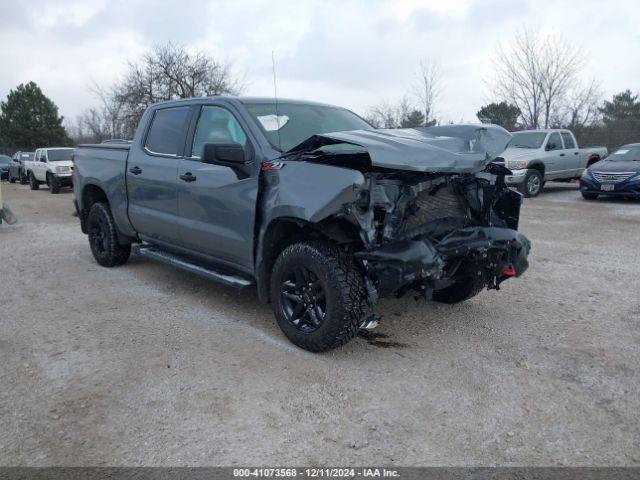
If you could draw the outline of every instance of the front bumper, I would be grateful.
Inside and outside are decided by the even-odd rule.
[[[615,183],[605,183],[601,184],[591,177],[585,176],[580,179],[579,184],[580,191],[584,193],[591,194],[626,197],[640,198],[640,180],[635,180],[631,179]],[[611,184],[614,187],[606,187]],[[613,190],[609,190],[608,188],[613,188]]]
[[[521,169],[517,170],[512,170],[512,175],[505,176],[505,183],[508,185],[519,185],[523,183],[525,179],[528,169]]]
[[[375,279],[380,296],[396,295],[412,288],[423,291],[440,289],[455,282],[451,275],[451,266],[463,262],[470,262],[486,275],[489,287],[497,288],[501,282],[512,276],[520,276],[528,267],[528,256],[530,249],[530,242],[525,236],[515,230],[507,228],[485,227],[469,227],[453,231],[437,242],[433,243],[427,238],[391,242],[371,250],[355,253],[356,258],[366,261],[367,273]]]
[[[60,186],[71,186],[73,185],[72,178],[72,173],[55,173],[53,175]]]

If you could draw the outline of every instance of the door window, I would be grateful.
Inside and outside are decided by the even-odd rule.
[[[564,132],[561,134],[564,141],[565,149],[574,149],[575,147],[575,143],[570,133],[566,132]]]
[[[181,151],[184,144],[184,138],[189,116],[190,107],[179,107],[156,110],[145,143],[145,148],[151,153],[177,156]]]
[[[203,106],[197,126],[192,147],[192,157],[200,158],[205,144],[210,143],[226,143],[235,142],[240,144],[244,147],[247,142],[247,137],[243,130],[232,114],[224,108],[212,106]]]
[[[559,133],[554,133],[550,135],[547,145],[547,149],[548,151],[559,150],[563,149],[562,141]]]

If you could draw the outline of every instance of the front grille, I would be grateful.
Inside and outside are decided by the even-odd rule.
[[[592,171],[591,173],[596,180],[600,183],[615,183],[624,181],[633,176],[636,172],[598,172]]]

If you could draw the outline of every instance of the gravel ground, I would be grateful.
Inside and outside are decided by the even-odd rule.
[[[0,225],[0,364],[0,465],[471,465],[640,465],[640,350],[639,246],[640,234],[640,203],[620,200],[583,201],[574,185],[553,184],[538,198],[525,201],[521,229],[532,241],[531,269],[522,277],[455,307],[426,303],[409,298],[383,302],[379,310],[384,319],[373,338],[358,338],[342,349],[317,356],[290,345],[278,329],[268,305],[259,304],[254,290],[237,293],[161,264],[134,256],[126,266],[107,270],[96,265],[74,216],[71,191],[55,195],[4,182],[3,195],[20,220],[15,226]]]

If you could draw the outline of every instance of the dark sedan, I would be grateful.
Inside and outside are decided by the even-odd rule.
[[[580,179],[580,190],[584,198],[588,200],[596,199],[600,195],[617,196],[640,199],[640,143],[624,145],[605,159],[594,164],[584,171]]]
[[[0,180],[8,179],[9,177],[9,167],[12,161],[12,160],[9,156],[5,155],[0,155]]]

